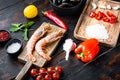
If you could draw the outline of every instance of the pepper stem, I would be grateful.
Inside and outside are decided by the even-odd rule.
[[[84,53],[82,51],[80,54],[81,59],[82,58],[84,58]]]
[[[42,11],[42,14],[45,15],[45,11]]]

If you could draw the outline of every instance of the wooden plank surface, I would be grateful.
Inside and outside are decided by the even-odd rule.
[[[74,31],[74,37],[77,39],[81,40],[85,40],[89,38],[86,33],[85,30],[87,27],[88,26],[90,25],[101,24],[105,26],[105,30],[106,29],[109,36],[109,38],[107,39],[102,39],[98,41],[105,45],[112,47],[114,47],[116,44],[119,36],[120,28],[120,10],[115,10],[111,9],[111,10],[106,9],[102,9],[98,7],[97,9],[93,10],[92,10],[93,6],[92,8],[92,3],[97,3],[95,4],[99,5],[103,3],[101,1],[103,0],[87,0],[86,5],[86,6],[78,21]],[[100,11],[106,13],[108,11],[112,12],[117,18],[118,22],[114,24],[108,23],[109,22],[104,22],[101,20],[97,20],[94,18],[90,18],[89,16],[90,12],[93,12],[91,11],[97,12]],[[106,3],[104,4],[108,5],[108,4],[112,6],[120,5],[120,2],[106,1]]]
[[[47,59],[42,58],[34,49],[33,53],[37,60],[34,64],[33,62],[34,65],[41,67],[43,67],[47,61],[45,60]],[[60,40],[60,39],[56,41],[46,47],[47,49],[47,53],[45,54],[51,55],[52,55],[52,54],[57,46]],[[18,57],[19,60],[24,63],[29,60],[26,52],[26,45],[24,49]],[[52,32],[59,31],[59,30],[63,31],[64,34],[65,32],[65,30],[57,26],[51,24],[50,26],[51,28],[50,32],[49,30],[47,34],[48,35]],[[43,28],[46,23],[47,22],[44,22],[38,29],[40,28],[41,30]]]

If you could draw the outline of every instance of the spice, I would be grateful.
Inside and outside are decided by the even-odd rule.
[[[42,11],[43,16],[44,15],[53,21],[59,26],[67,31],[68,29],[66,24],[59,18],[53,13],[50,11]]]
[[[9,37],[9,33],[6,31],[2,30],[1,32],[0,30],[0,41],[6,41]]]
[[[16,42],[14,43],[12,43],[12,44],[8,46],[7,51],[9,53],[15,53],[16,52],[20,49],[21,45],[20,43]]]

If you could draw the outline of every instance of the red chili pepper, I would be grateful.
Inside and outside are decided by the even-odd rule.
[[[44,15],[53,21],[62,28],[66,30],[67,32],[68,29],[66,24],[59,18],[53,13],[50,11],[42,11],[43,16]]]
[[[102,20],[105,22],[109,22],[109,18],[105,17],[104,16]]]
[[[114,17],[116,16],[112,13],[108,11],[106,12],[109,17],[115,16]]]
[[[91,12],[89,16],[92,18],[93,18],[97,15],[96,14],[95,12]]]
[[[97,56],[100,49],[100,47],[98,45],[99,43],[97,39],[91,38],[93,39],[89,39],[79,44],[77,48],[75,50],[76,55],[77,59],[82,60],[84,62],[88,62],[92,60]]]
[[[97,13],[93,12],[92,12],[88,15],[92,18],[95,18],[97,20],[103,20],[104,22],[108,22],[112,24],[115,23],[119,22],[117,21],[117,17],[112,13],[108,11],[105,13],[107,14],[106,16],[103,12],[99,11]]]

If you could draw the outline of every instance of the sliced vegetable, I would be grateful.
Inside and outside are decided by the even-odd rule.
[[[100,49],[99,44],[98,46],[99,43],[97,39],[93,38],[91,39],[89,39],[79,44],[77,48],[74,50],[76,54],[76,56],[78,60],[82,60],[84,62],[88,62],[92,60],[97,56]]]
[[[116,16],[114,14],[109,11],[106,12],[109,17]]]
[[[115,23],[117,23],[117,18],[114,14],[109,11],[106,12],[107,16],[102,12],[100,11],[96,12],[98,13],[92,12],[88,15],[92,18],[95,18],[97,20],[103,20],[104,22],[108,22],[112,24]]]
[[[53,21],[59,26],[67,31],[68,29],[66,24],[59,18],[53,13],[50,11],[42,11],[43,16],[44,15]]]
[[[96,14],[95,12],[91,12],[89,16],[92,18],[93,18],[97,15]]]
[[[105,17],[103,17],[103,21],[105,22],[109,22],[109,18]]]

